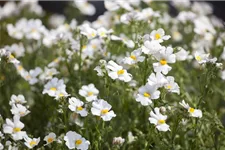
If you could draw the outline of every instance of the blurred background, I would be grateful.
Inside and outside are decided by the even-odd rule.
[[[54,13],[65,14],[64,9],[67,5],[69,1],[39,1],[39,3],[43,8],[45,10]],[[220,18],[224,21],[225,21],[225,1],[203,1],[210,3],[214,8],[214,12],[213,12],[216,16]],[[87,20],[92,21],[96,20],[99,15],[103,14],[106,10],[104,6],[104,1],[102,0],[92,0],[88,2],[92,3],[96,8],[96,14],[93,16],[87,16]],[[169,4],[171,11],[172,14],[176,15],[176,11],[169,1],[165,3],[167,3]],[[2,6],[7,1],[0,1],[0,5]],[[126,2],[126,0],[123,1]]]

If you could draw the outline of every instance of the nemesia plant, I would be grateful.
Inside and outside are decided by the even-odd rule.
[[[164,2],[148,0],[105,0],[104,5],[107,11],[92,22],[85,20],[86,16],[95,15],[96,9],[88,0],[75,0],[69,2],[65,9],[65,15],[52,14],[43,10],[36,0],[29,1],[23,0],[18,2],[10,1],[0,8],[0,97],[0,149],[43,149],[115,150],[164,149],[179,150],[183,149],[202,150],[212,149],[219,150],[225,149],[225,123],[224,119],[225,111],[225,32],[224,22],[212,14],[214,8],[209,4],[204,2],[176,1]],[[177,15],[170,15],[168,2],[177,10]]]

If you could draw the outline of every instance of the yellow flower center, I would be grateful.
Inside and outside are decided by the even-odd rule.
[[[53,142],[53,137],[52,139],[51,137],[47,139],[48,144],[49,143]]]
[[[167,89],[171,89],[173,87],[171,85],[167,85]]]
[[[157,40],[161,38],[161,35],[158,33],[155,34],[155,39]]]
[[[20,112],[18,113],[22,116],[25,115],[25,112]]]
[[[120,75],[124,74],[125,71],[124,70],[120,70],[116,72],[118,73],[116,74]]]
[[[70,27],[69,24],[65,23],[64,25],[66,28],[67,29],[71,28]]]
[[[105,32],[101,32],[100,35],[101,36],[105,36]]]
[[[14,59],[15,58],[11,53],[9,56],[9,59]]]
[[[190,113],[192,113],[196,110],[194,108],[190,107],[189,110]]]
[[[21,128],[15,127],[14,129],[13,127],[13,132],[20,132],[21,130]]]
[[[53,62],[58,63],[59,61],[59,59],[57,58],[53,60]]]
[[[148,97],[152,96],[148,93],[146,91],[143,95],[145,96],[143,97]]]
[[[24,68],[20,65],[18,67],[19,72],[20,71]]]
[[[60,92],[59,97],[63,97],[64,95],[65,94],[61,93]]]
[[[50,90],[54,91],[58,90],[54,87],[50,88]]]
[[[82,50],[86,49],[87,47],[88,46],[84,45],[82,46]]]
[[[88,92],[87,94],[88,96],[92,96],[93,94],[93,92]]]
[[[135,55],[131,55],[130,58],[134,60],[136,60],[137,59]]]
[[[196,56],[196,60],[199,61],[203,60],[202,59],[200,56]]]
[[[76,145],[80,145],[82,142],[82,140],[76,140],[75,143]]]
[[[79,111],[83,110],[83,108],[84,107],[80,106],[78,107],[77,108],[78,112]]]
[[[168,62],[164,59],[161,59],[160,62],[161,65],[166,65],[167,63]]]
[[[158,120],[158,124],[165,124],[165,120]]]
[[[97,35],[95,33],[91,33],[91,36],[94,37]]]
[[[107,114],[109,110],[107,109],[103,109],[102,111],[101,109],[101,114],[105,115],[106,114]]]
[[[32,140],[30,143],[30,145],[31,147],[37,144],[36,142]]]
[[[32,33],[36,32],[37,30],[36,29],[32,29],[31,32]]]
[[[97,47],[97,45],[93,44],[92,47],[94,49],[98,48]]]

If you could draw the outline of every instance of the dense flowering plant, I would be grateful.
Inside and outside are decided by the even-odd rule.
[[[142,149],[181,150],[205,150],[210,149],[221,150],[225,149],[225,130],[224,126],[225,102],[225,38],[224,22],[212,15],[213,8],[207,3],[200,2],[180,1],[163,2],[148,0],[105,0],[104,4],[107,11],[96,20],[92,22],[85,21],[81,14],[92,16],[97,9],[90,3],[84,0],[71,0],[65,10],[65,15],[51,14],[44,11],[37,1],[23,0],[19,2],[8,2],[0,8],[0,107],[0,149],[58,149],[103,150],[110,149],[137,150]],[[177,10],[177,15],[168,14],[170,6]]]

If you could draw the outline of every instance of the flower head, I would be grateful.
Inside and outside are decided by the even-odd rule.
[[[44,145],[46,145],[50,144],[56,140],[56,134],[52,132],[50,133],[49,134],[45,136],[44,141],[46,141],[46,144]]]
[[[188,103],[184,103],[186,102],[183,100],[181,100],[183,101],[178,103],[185,108],[185,110],[186,108],[188,112],[191,117],[195,117],[200,118],[202,117],[202,111],[201,110],[190,107]]]
[[[86,85],[82,86],[80,90],[79,91],[79,95],[84,96],[82,97],[86,97],[84,98],[89,102],[97,99],[98,93],[99,93],[98,89],[96,89],[94,84],[88,84],[90,85]]]
[[[69,104],[71,105],[68,106],[70,110],[75,112],[79,114],[83,117],[87,116],[88,112],[87,113],[86,108],[83,107],[84,103],[78,99],[74,98],[76,97],[73,97],[69,98]]]
[[[27,136],[25,136],[24,139],[25,140],[24,144],[30,149],[31,149],[36,146],[37,146],[40,141],[40,137],[38,138],[30,138]]]

